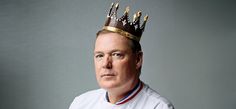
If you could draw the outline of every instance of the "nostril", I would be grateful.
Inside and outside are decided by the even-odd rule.
[[[112,63],[109,61],[105,62],[104,63],[104,67],[109,69],[112,68]]]
[[[112,68],[112,64],[110,62],[107,64],[107,68],[110,69]]]
[[[103,67],[109,69],[113,68],[112,67],[112,61],[110,57],[109,56],[107,57],[103,60]]]

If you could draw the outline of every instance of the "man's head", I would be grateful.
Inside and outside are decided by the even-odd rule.
[[[105,23],[101,31],[98,32],[95,44],[94,55],[94,60],[97,80],[100,86],[101,87],[108,90],[116,89],[118,88],[123,90],[132,87],[138,83],[142,65],[143,55],[139,42],[145,27],[148,17],[146,14],[141,25],[140,21],[142,13],[139,11],[134,14],[133,21],[129,20],[129,7],[126,7],[124,14],[119,18],[117,16],[117,12],[119,5],[117,2],[116,4],[112,3]]]
[[[139,80],[139,76],[141,71],[142,63],[142,53],[140,44],[138,42],[128,39],[128,38],[114,32],[106,31],[107,30],[103,30],[98,32],[94,50],[94,62],[95,66],[96,76],[98,83],[101,87],[105,89],[109,89],[129,86],[129,84],[131,84],[135,81]]]

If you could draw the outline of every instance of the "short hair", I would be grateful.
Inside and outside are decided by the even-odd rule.
[[[130,39],[129,39],[131,43],[130,42],[130,46],[131,48],[133,53],[143,52],[142,51],[142,49],[140,43],[134,40]],[[98,31],[96,35],[97,35],[96,37],[97,37],[99,36],[98,35],[107,33],[116,33],[111,31],[105,30],[101,30],[99,31]]]

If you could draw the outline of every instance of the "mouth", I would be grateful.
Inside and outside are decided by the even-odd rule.
[[[114,74],[105,74],[101,75],[101,77],[112,77],[116,75]]]

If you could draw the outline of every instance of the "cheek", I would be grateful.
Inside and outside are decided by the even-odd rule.
[[[101,64],[97,61],[94,60],[94,66],[95,70],[99,69],[99,68]]]
[[[99,67],[99,63],[94,61],[95,74],[98,79],[99,75],[98,77],[100,69]]]
[[[117,62],[116,69],[116,70],[120,70],[118,71],[117,72],[125,76],[127,76],[131,75],[131,72],[133,72],[133,69],[135,65],[133,65],[133,63],[129,61],[122,61],[118,63]]]

